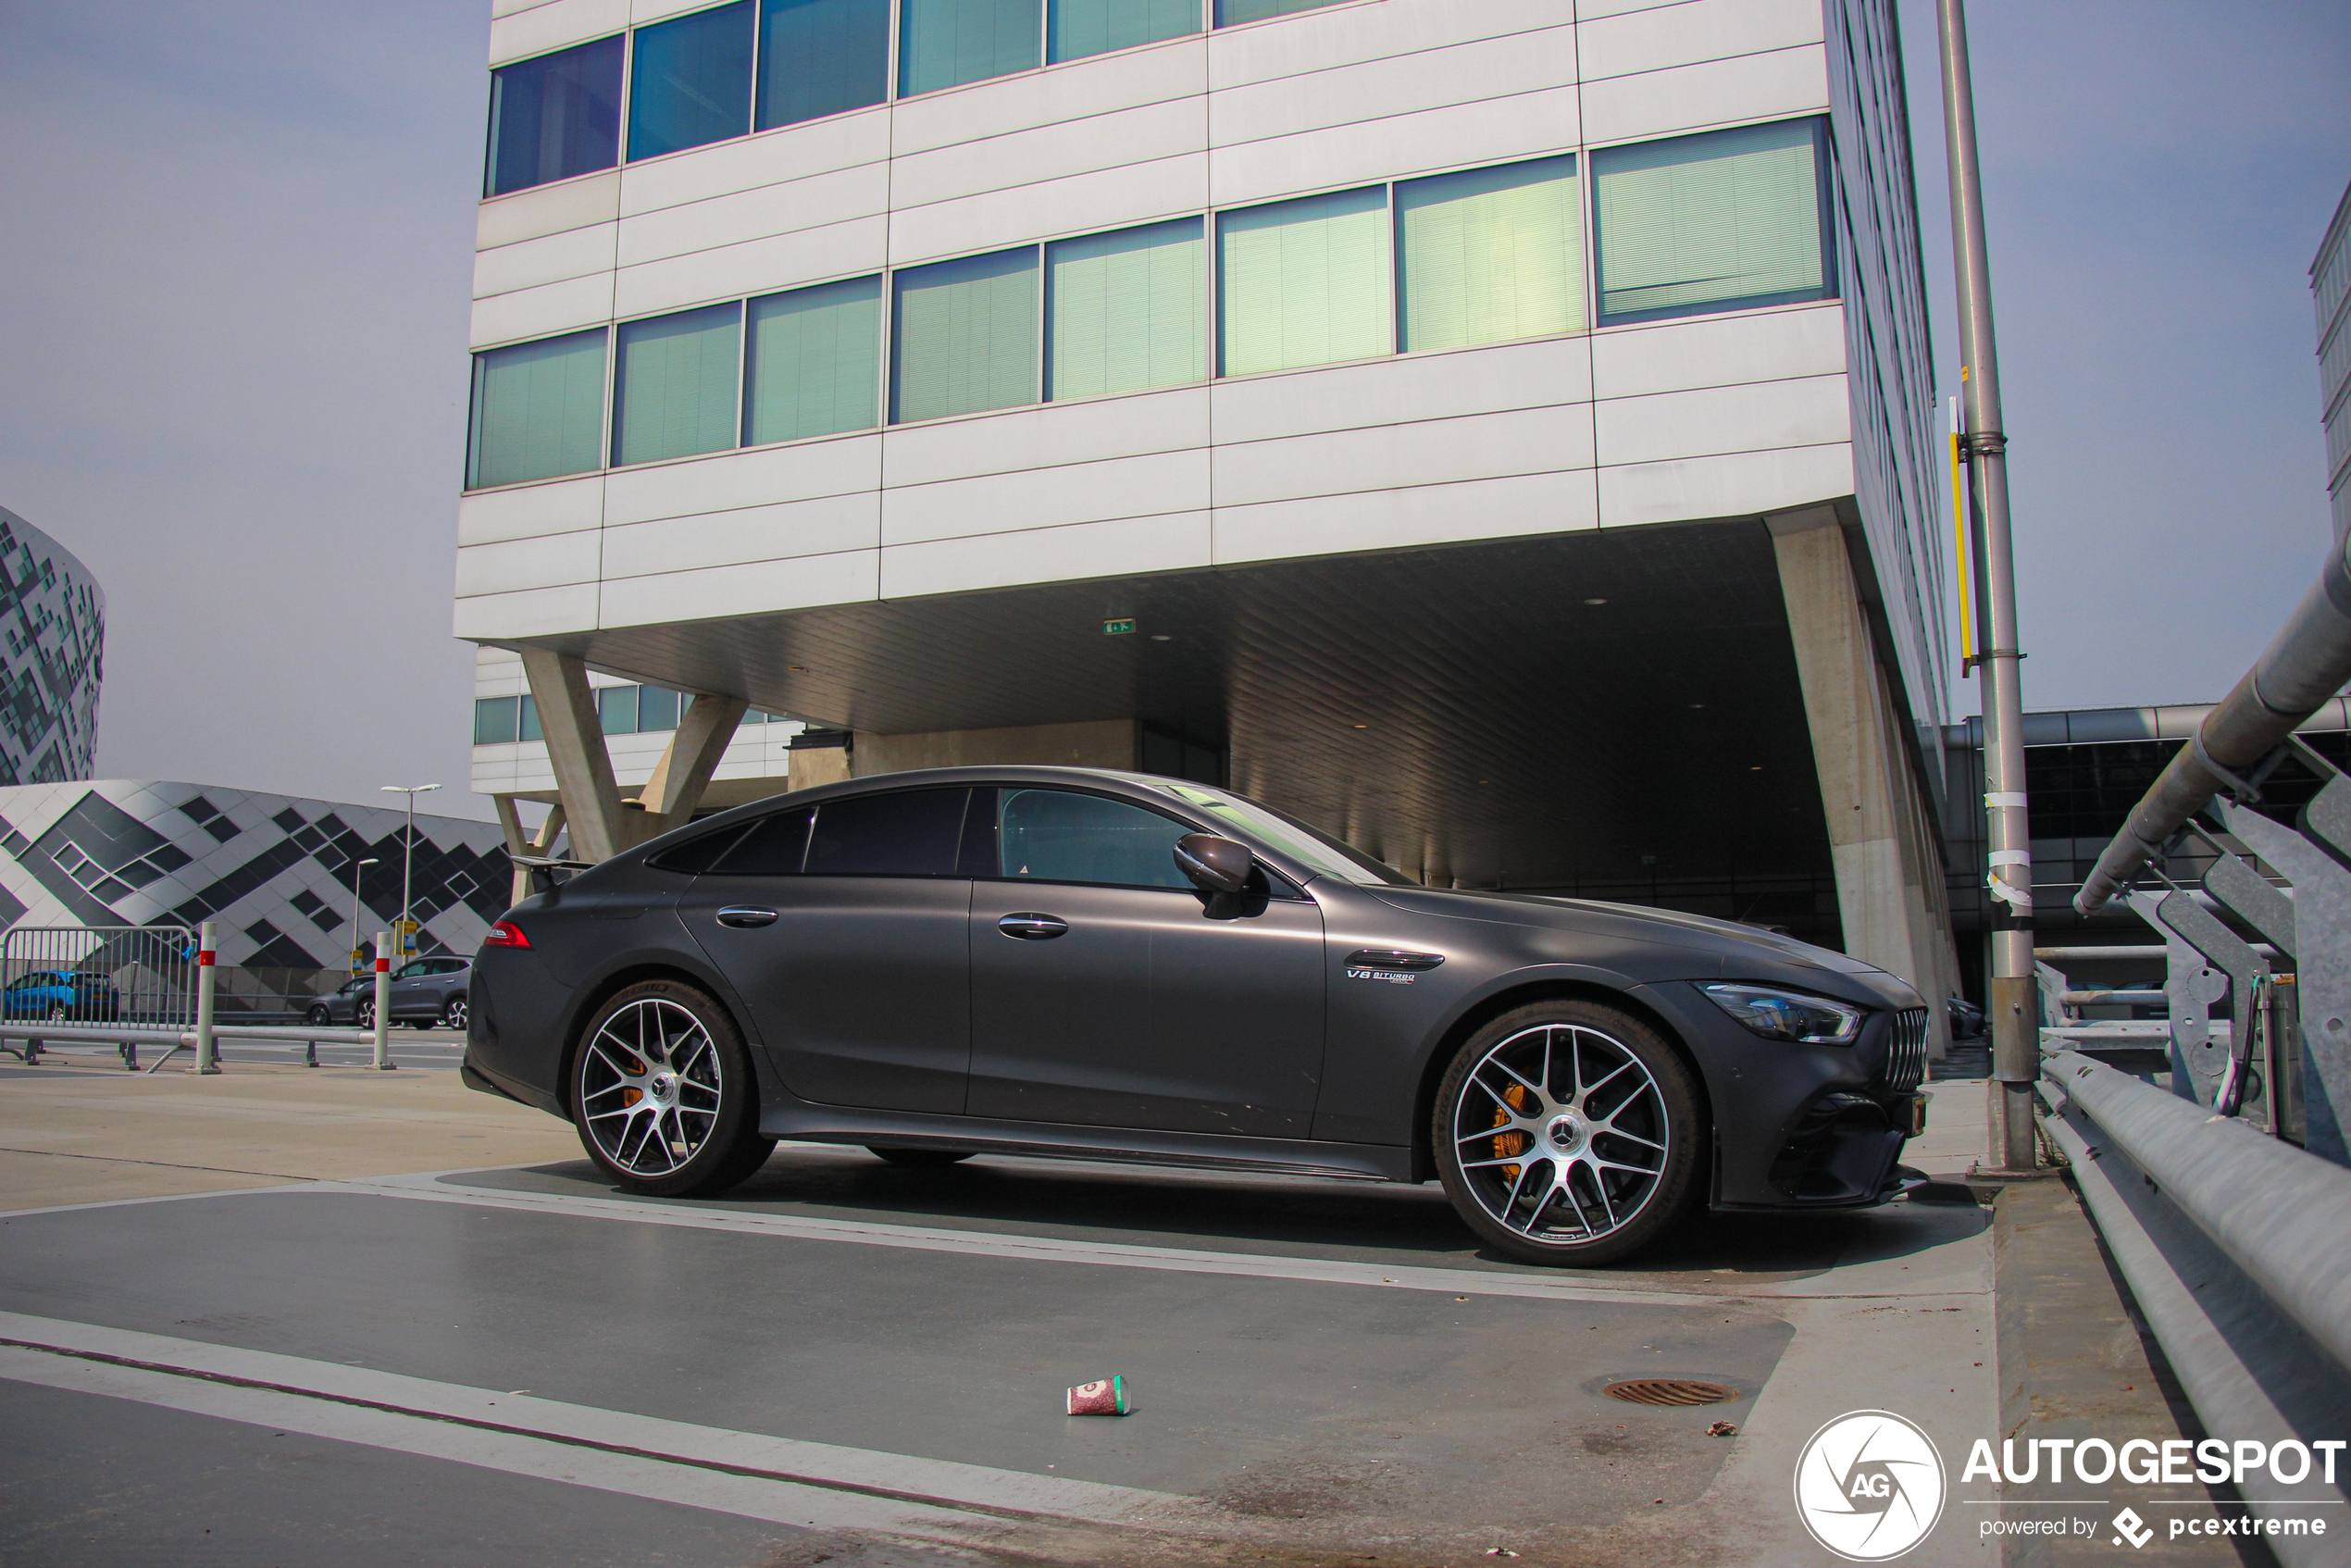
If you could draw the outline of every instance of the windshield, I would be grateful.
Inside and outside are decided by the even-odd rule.
[[[1153,779],[1150,782],[1171,795],[1227,822],[1316,872],[1360,885],[1411,886],[1412,879],[1360,851],[1265,805],[1238,795],[1201,785]]]

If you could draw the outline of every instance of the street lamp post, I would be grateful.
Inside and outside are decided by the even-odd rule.
[[[411,865],[413,852],[415,794],[439,789],[442,785],[430,783],[417,786],[379,786],[383,792],[401,792],[406,796],[407,820],[403,847],[402,906],[395,951],[404,959],[409,956],[411,896]]]
[[[361,912],[361,879],[366,866],[379,864],[379,859],[371,857],[355,861],[354,867],[354,903],[352,945],[355,964],[361,961],[357,956],[364,949],[361,934],[360,915]]]

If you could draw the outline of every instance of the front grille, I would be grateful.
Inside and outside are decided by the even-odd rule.
[[[1927,1056],[1929,1014],[1925,1008],[1898,1011],[1892,1019],[1888,1050],[1883,1076],[1887,1087],[1896,1090],[1910,1090],[1922,1081]]]

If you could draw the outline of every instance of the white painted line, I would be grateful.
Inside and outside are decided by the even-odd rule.
[[[678,1477],[738,1500],[697,1504],[788,1523],[855,1529],[998,1524],[1006,1515],[1161,1528],[1224,1524],[1221,1512],[1195,1500],[1135,1488],[705,1426],[318,1361],[18,1313],[0,1314],[0,1377],[94,1392],[262,1425],[683,1501]]]

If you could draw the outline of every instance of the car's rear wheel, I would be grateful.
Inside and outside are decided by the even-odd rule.
[[[464,1033],[467,1027],[469,1014],[467,999],[463,995],[451,998],[445,1004],[442,1011],[442,1022],[446,1028]]]
[[[68,1005],[63,1002],[53,1003],[48,1013],[48,1021],[61,1023],[67,1021],[69,1015]]]
[[[330,1012],[325,1004],[317,1004],[309,1008],[305,1014],[305,1024],[311,1027],[323,1027],[330,1024]]]
[[[764,1164],[776,1141],[759,1134],[757,1093],[747,1052],[730,1017],[714,999],[684,982],[653,979],[616,992],[591,1019],[572,1065],[570,1099],[583,1147],[605,1175],[628,1190],[651,1196],[676,1197],[713,1193],[735,1186]]]
[[[356,1002],[355,1009],[355,1018],[356,1027],[362,1029],[373,1029],[375,1023],[376,1011],[372,998]]]
[[[1655,1029],[1623,1010],[1581,1000],[1559,1000],[1524,1006],[1487,1024],[1462,1046],[1439,1087],[1432,1132],[1439,1179],[1462,1219],[1487,1243],[1519,1261],[1561,1266],[1590,1266],[1614,1262],[1648,1244],[1682,1216],[1695,1193],[1705,1139],[1698,1094],[1688,1068]]]
[[[869,1152],[885,1162],[898,1167],[913,1169],[927,1169],[943,1168],[971,1158],[975,1151],[887,1146],[867,1146]]]

